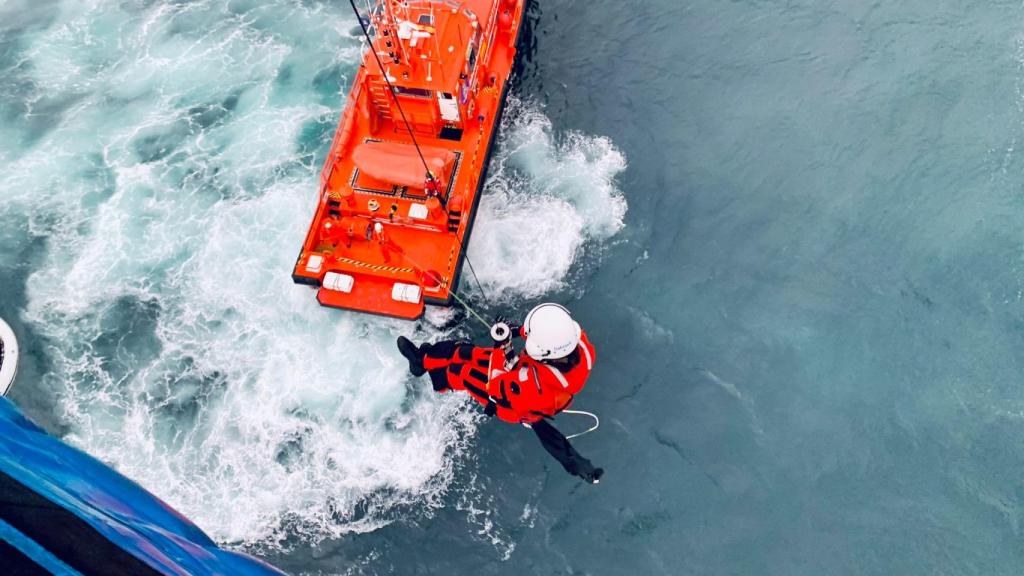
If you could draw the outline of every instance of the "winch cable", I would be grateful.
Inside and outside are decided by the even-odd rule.
[[[471,272],[478,289],[480,291],[481,295],[485,302],[489,304],[489,299],[480,282],[473,266],[467,252],[464,257],[466,262],[469,266]]]
[[[488,332],[490,331],[491,325],[474,309],[464,300],[459,295],[457,291],[452,291],[453,296],[471,315],[475,317]]]
[[[444,283],[438,272],[429,270],[424,267],[413,258],[405,250],[400,250],[401,255],[406,259],[417,269],[423,274],[428,276],[440,286]],[[489,333],[491,327],[491,323],[487,322],[482,315],[473,308],[459,295],[458,291],[453,289],[450,293],[471,315],[482,324]]]
[[[600,424],[599,417],[595,414],[590,412],[579,410],[571,410],[567,409],[562,411],[562,413],[573,415],[578,415],[587,416],[593,419],[595,423],[590,428],[582,432],[566,436],[566,439],[569,440],[580,437],[595,431],[599,428]]]
[[[406,127],[419,157],[425,169],[427,177],[430,182],[437,182],[427,163],[416,138],[413,130],[404,112],[394,87],[391,82],[379,56],[374,46],[366,25],[363,20],[355,3],[355,0],[349,0],[352,9],[358,20],[360,27],[367,42],[369,51],[372,53],[392,97]]]

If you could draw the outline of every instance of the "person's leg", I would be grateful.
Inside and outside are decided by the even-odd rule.
[[[423,364],[424,355],[421,349],[406,337],[400,336],[397,340],[397,346],[402,356],[406,358],[409,364],[409,372],[416,377],[422,376],[427,371]]]
[[[576,451],[565,437],[551,424],[545,420],[541,420],[530,425],[537,436],[545,450],[561,463],[565,470],[572,475],[578,476],[590,483],[597,483],[603,474],[603,468],[594,468],[591,462]]]
[[[410,373],[418,377],[427,372],[431,379],[434,390],[441,391],[452,388],[450,378],[457,375],[449,375],[449,368],[456,369],[459,363],[472,356],[473,346],[465,341],[444,341],[433,343],[427,343],[417,346],[404,337],[399,337],[397,343],[399,350],[408,361]]]
[[[451,363],[462,361],[460,357],[466,354],[462,349],[472,350],[472,344],[462,341],[447,340],[434,343],[427,343],[420,345],[419,349],[423,356],[424,366],[429,370],[446,367]]]

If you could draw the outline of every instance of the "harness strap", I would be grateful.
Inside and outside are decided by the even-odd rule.
[[[463,380],[462,384],[467,391],[479,399],[489,402],[493,402],[502,407],[507,409],[511,409],[511,404],[506,397],[498,398],[491,396],[485,391],[466,380]]]
[[[581,346],[586,362],[588,371],[593,369],[593,362],[591,354],[586,344],[584,342]]]
[[[564,388],[568,388],[569,384],[564,375],[560,371],[553,367],[547,364],[541,363],[542,366],[546,368],[555,376],[562,386]]]

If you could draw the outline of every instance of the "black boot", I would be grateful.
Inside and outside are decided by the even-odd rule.
[[[400,336],[397,340],[397,347],[401,354],[406,358],[409,363],[409,370],[412,375],[418,377],[426,373],[426,369],[423,365],[423,360],[424,354],[417,346],[404,336]]]
[[[598,484],[600,480],[604,473],[604,468],[595,468],[595,469],[586,471],[580,474],[580,477],[587,482],[591,484]]]

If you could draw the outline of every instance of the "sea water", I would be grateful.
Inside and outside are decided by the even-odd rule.
[[[272,548],[289,535],[307,542],[379,528],[396,518],[396,509],[439,506],[453,484],[454,468],[472,442],[479,416],[458,396],[437,397],[410,380],[392,342],[399,333],[426,339],[443,337],[444,312],[416,324],[322,310],[310,289],[292,284],[289,271],[312,214],[319,171],[360,53],[354,17],[339,3],[210,1],[141,3],[113,2],[8,3],[4,6],[2,195],[4,288],[23,298],[4,298],[4,313],[20,325],[48,369],[17,392],[26,397],[47,395],[50,417],[69,441],[115,466],[183,511],[221,542]],[[600,244],[622,228],[626,202],[614,182],[627,160],[606,138],[574,132],[555,133],[539,102],[512,97],[487,198],[482,205],[471,250],[483,289],[509,303],[561,288],[586,244]]]
[[[462,287],[485,314],[522,314],[541,299],[568,304],[597,344],[596,372],[575,406],[599,413],[602,427],[574,444],[608,472],[599,487],[582,485],[549,459],[528,430],[486,420],[464,397],[436,395],[407,375],[392,343],[400,333],[421,340],[479,332],[462,314],[436,310],[415,325],[323,309],[288,275],[312,212],[319,171],[362,49],[346,2],[328,1],[0,1],[0,312],[18,331],[28,355],[12,398],[46,427],[118,468],[185,513],[221,543],[254,552],[295,574],[1019,574],[1023,565],[1024,301],[1021,143],[1024,139],[1024,8],[1019,2],[963,0],[853,1],[532,1],[521,62],[469,252],[481,285],[466,276]],[[568,433],[589,423],[562,416],[555,423]]]
[[[117,467],[189,516],[221,543],[278,551],[287,538],[307,544],[379,528],[403,516],[445,505],[445,495],[467,492],[453,481],[482,417],[461,396],[437,396],[409,378],[393,343],[399,333],[423,340],[470,333],[447,312],[432,310],[425,322],[410,323],[322,309],[309,288],[292,284],[289,271],[312,216],[320,168],[362,51],[355,19],[342,3],[258,2],[67,2],[3,4],[0,172],[4,309],[46,369],[36,371],[16,393],[69,441]],[[621,230],[627,205],[615,181],[627,162],[608,138],[554,129],[541,104],[527,95],[512,95],[470,251],[482,290],[508,306],[564,288],[586,246],[599,246]]]

